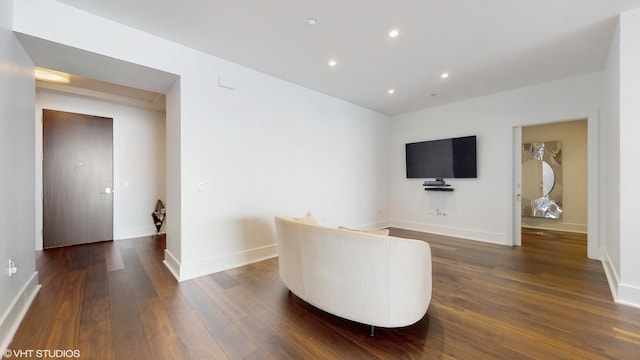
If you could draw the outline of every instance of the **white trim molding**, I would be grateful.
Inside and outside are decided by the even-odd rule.
[[[489,243],[503,245],[507,245],[509,240],[507,233],[495,233],[462,228],[414,222],[398,220],[389,220],[389,226],[409,230],[424,232],[433,234],[453,237],[484,242]]]
[[[164,254],[165,254],[164,258],[163,263],[168,269],[171,273],[176,279],[176,280],[181,281],[180,278],[180,271],[181,267],[180,263],[177,259],[169,250],[165,249]]]
[[[529,218],[522,220],[522,228],[525,228],[537,230],[547,230],[565,232],[584,234],[588,234],[588,225],[586,224],[561,223],[547,222],[545,223],[543,219]]]
[[[620,304],[640,308],[640,288],[622,283],[616,269],[613,267],[612,262],[606,249],[601,249],[602,256],[602,260],[601,260],[614,302]]]
[[[640,308],[640,287],[638,287],[622,283],[618,285],[618,292],[617,290],[618,295],[615,299],[615,303],[619,304]]]
[[[619,277],[617,272],[613,265],[611,260],[605,248],[601,249],[602,256],[601,261],[610,289],[614,302],[618,295]]]
[[[165,258],[164,263],[174,276],[179,282],[227,270],[257,262],[276,257],[278,256],[276,244],[265,246],[244,251],[219,256],[201,261],[182,264],[167,250],[165,250]]]
[[[38,273],[36,270],[32,275],[13,300],[8,309],[2,316],[0,319],[0,349],[7,349],[11,342],[18,328],[41,287],[38,278]]]

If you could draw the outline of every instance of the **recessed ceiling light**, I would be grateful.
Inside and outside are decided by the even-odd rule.
[[[393,94],[395,93],[395,89],[391,88],[392,89],[388,89],[387,93],[389,94]]]
[[[445,72],[441,74],[441,78],[445,79],[449,77],[449,73]]]
[[[394,29],[393,30],[388,33],[388,34],[391,38],[395,38],[396,37],[400,34],[399,31],[400,30]]]
[[[309,18],[307,21],[308,24],[311,25],[316,25],[318,23],[317,19],[313,18]]]
[[[38,67],[34,68],[34,75],[35,79],[48,82],[61,83],[65,84],[70,82],[70,75],[66,73]]]
[[[328,63],[329,66],[333,67],[337,65],[337,62],[335,60],[331,59]]]

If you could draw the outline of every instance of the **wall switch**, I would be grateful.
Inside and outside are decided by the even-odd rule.
[[[17,267],[15,263],[12,259],[9,259],[8,275],[11,276],[16,273],[17,273]]]
[[[197,191],[200,192],[205,192],[205,186],[206,184],[203,178],[197,177],[199,178],[196,178],[197,187]]]

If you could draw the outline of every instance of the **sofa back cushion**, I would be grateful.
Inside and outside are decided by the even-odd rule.
[[[318,225],[318,223],[314,216],[312,215],[310,211],[308,212],[307,212],[306,216],[299,218],[291,218],[292,220],[306,224],[313,225]]]
[[[368,230],[354,229],[342,226],[339,226],[338,229],[348,231],[352,231],[361,232],[379,235],[388,236],[389,234],[389,229],[382,229]]]

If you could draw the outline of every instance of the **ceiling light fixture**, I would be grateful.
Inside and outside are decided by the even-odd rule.
[[[400,35],[399,30],[395,29],[394,29],[387,34],[392,38],[394,38]]]
[[[38,67],[34,68],[34,76],[36,80],[63,84],[70,83],[70,75],[66,73],[52,70]]]
[[[333,67],[337,65],[337,62],[336,61],[332,59],[332,61],[331,59],[328,63],[329,66]]]
[[[388,90],[387,93],[390,94],[394,94],[395,92],[396,91],[392,88]]]
[[[307,21],[308,25],[312,25],[312,26],[317,24],[318,23],[317,19],[313,18],[309,18]]]
[[[449,77],[449,73],[445,72],[441,74],[441,78],[445,79]]]

